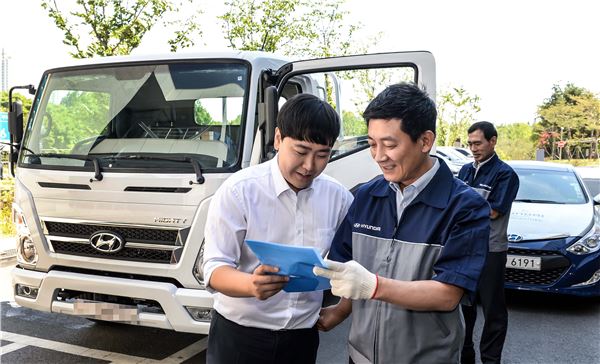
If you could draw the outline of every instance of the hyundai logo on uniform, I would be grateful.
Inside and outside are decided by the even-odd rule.
[[[519,242],[523,240],[523,237],[521,235],[515,234],[509,234],[507,237],[508,241],[511,242]]]
[[[98,231],[91,236],[89,240],[92,247],[96,250],[100,252],[107,253],[115,253],[123,249],[125,242],[123,238],[119,235],[115,233],[107,231]]]

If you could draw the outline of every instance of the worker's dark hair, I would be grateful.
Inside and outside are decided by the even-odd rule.
[[[277,121],[277,127],[279,128],[282,138],[289,137],[295,139],[324,145],[333,146],[340,132],[340,120],[339,116],[332,106],[326,102],[315,96],[310,94],[299,94],[290,98],[282,107],[278,114]]]
[[[425,131],[429,130],[436,134],[436,127],[437,111],[434,101],[422,90],[413,83],[400,83],[389,86],[372,100],[364,111],[363,116],[368,125],[370,119],[386,119],[384,120],[398,119],[401,121],[400,126],[402,131],[410,136],[411,139],[414,143]]]

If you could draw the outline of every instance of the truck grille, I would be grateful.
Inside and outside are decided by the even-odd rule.
[[[120,226],[83,224],[59,222],[45,221],[45,223],[48,235],[83,238],[88,240],[93,233],[102,230],[112,231],[118,233],[128,241],[147,242],[159,242],[162,244],[175,245],[177,238],[178,230],[167,230],[143,228],[124,227]]]
[[[167,264],[171,262],[172,250],[149,249],[139,248],[132,248],[124,247],[121,251],[114,253],[106,253],[97,251],[88,244],[50,240],[51,243],[56,253],[67,254],[81,256],[85,256],[108,259],[115,259],[159,263]]]
[[[43,219],[44,232],[52,250],[56,253],[105,259],[133,261],[166,264],[176,264],[179,260],[190,228],[179,229],[148,226],[132,226],[91,222],[56,221],[49,218]],[[99,251],[90,244],[89,240],[92,235],[100,231],[115,233],[121,236],[125,243],[123,248],[116,252],[107,252]]]

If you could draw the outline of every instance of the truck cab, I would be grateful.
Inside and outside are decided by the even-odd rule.
[[[39,84],[25,130],[15,105],[10,117],[15,193],[13,213],[17,229],[17,266],[11,271],[16,302],[22,306],[38,310],[202,334],[208,333],[212,309],[212,295],[205,289],[201,267],[206,216],[212,195],[233,172],[274,157],[273,140],[277,111],[286,99],[298,93],[312,93],[332,103],[343,119],[342,132],[325,171],[351,189],[381,173],[369,154],[365,126],[360,114],[370,99],[388,84],[403,81],[416,82],[435,99],[435,62],[429,52],[397,52],[291,62],[276,55],[259,52],[230,52],[155,56],[108,57],[45,71]]]

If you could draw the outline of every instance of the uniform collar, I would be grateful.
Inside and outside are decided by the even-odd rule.
[[[472,165],[474,169],[477,169],[482,167],[487,164],[492,165],[499,159],[496,153],[494,152],[492,156],[486,160],[478,164],[477,163],[475,160]]]
[[[427,185],[431,180],[439,168],[439,163],[438,159],[434,159],[432,167],[416,180],[411,184],[405,187],[405,191],[410,186],[414,188],[417,194],[421,192]],[[398,183],[394,182],[390,182],[390,187],[397,193],[401,191]]]
[[[453,186],[453,176],[446,164],[441,161],[438,157],[434,157],[438,159],[439,167],[429,182],[413,201],[411,205],[417,202],[422,202],[433,207],[439,208],[443,208],[447,206]],[[375,185],[370,194],[376,197],[387,197],[389,194],[395,196],[395,192],[389,187],[389,183],[382,177]]]

